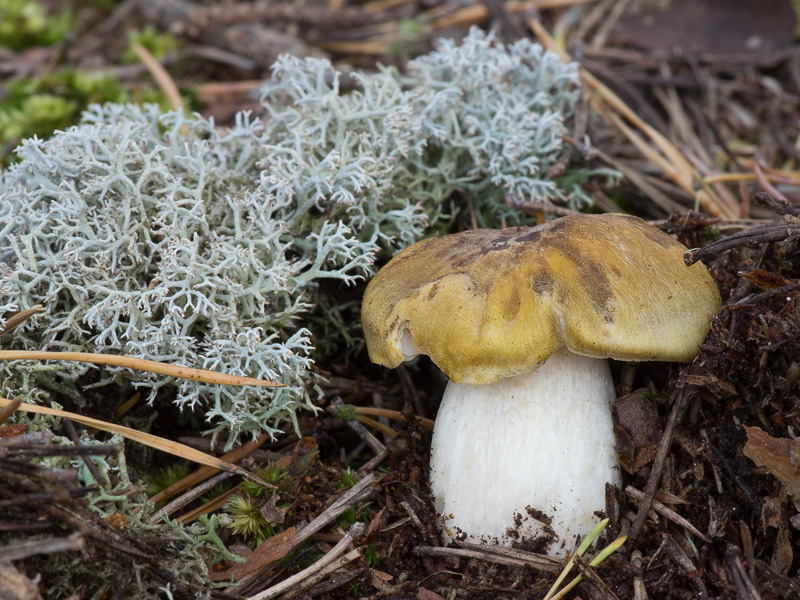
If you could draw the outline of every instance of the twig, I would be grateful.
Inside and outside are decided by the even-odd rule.
[[[628,537],[632,540],[636,540],[643,527],[652,503],[664,466],[665,461],[670,449],[679,418],[686,404],[688,393],[688,386],[684,386],[680,391],[671,412],[655,457],[647,484],[640,502],[639,509],[633,522]]]
[[[687,520],[654,498],[651,503],[651,508],[657,513],[674,522],[690,532],[704,541],[710,543],[711,540],[697,529]],[[627,486],[625,491],[629,496],[640,502],[645,494],[631,486]]]
[[[740,600],[761,600],[761,597],[752,581],[745,570],[742,563],[738,548],[731,544],[727,544],[726,551],[726,558],[733,577]]]
[[[593,584],[608,598],[612,598],[615,600],[619,600],[619,599],[585,560],[582,556],[575,556],[574,559],[576,565],[586,579]]]
[[[307,595],[313,597],[326,593],[345,585],[355,578],[364,574],[369,569],[366,567],[358,567],[353,569],[336,574],[326,581],[318,584],[308,590]],[[345,555],[345,557],[350,555]]]
[[[25,456],[97,456],[115,454],[122,450],[121,445],[85,445],[81,444],[73,446],[68,446],[52,444],[35,444],[30,445],[18,445],[8,446],[2,445],[1,447],[13,450],[12,456],[16,457]]]
[[[382,452],[371,459],[366,463],[359,468],[356,472],[356,477],[360,479],[370,473],[382,462],[386,459],[389,454],[389,450],[385,448]]]
[[[364,527],[363,523],[356,523],[350,527],[344,537],[323,557],[312,565],[300,572],[256,595],[249,600],[269,600],[289,591],[300,591],[312,586],[321,579],[347,563],[361,556],[358,550],[353,550],[343,557],[344,561],[334,562],[363,531]]]
[[[74,550],[78,550],[84,546],[84,538],[79,532],[75,532],[65,537],[53,537],[45,539],[29,540],[0,548],[0,562],[7,562],[24,559],[35,555],[50,554]]]
[[[454,556],[464,558],[469,558],[482,560],[508,566],[523,567],[527,566],[551,572],[558,572],[560,566],[553,568],[552,566],[536,561],[530,561],[508,556],[493,553],[486,550],[476,550],[461,548],[438,547],[428,546],[418,546],[414,548],[414,554],[421,557],[428,556]]]
[[[102,485],[108,485],[109,481],[107,475],[101,474],[97,466],[86,454],[80,453],[78,454],[96,482]],[[62,421],[68,436],[73,443],[76,449],[80,447],[80,438],[71,420],[67,418]],[[121,450],[118,446],[117,453]]]
[[[800,224],[786,224],[774,226],[767,226],[740,232],[713,242],[701,248],[693,249],[684,253],[684,261],[689,267],[700,260],[717,256],[732,249],[744,246],[755,246],[766,243],[781,241],[800,231]]]
[[[373,451],[377,456],[385,450],[385,446],[373,435],[366,428],[361,422],[350,419],[345,419],[346,425],[356,433]],[[340,397],[336,397],[332,401],[327,410],[333,415],[336,416],[344,405]],[[383,430],[378,422],[370,420],[378,429]]]
[[[763,192],[758,192],[754,194],[753,199],[757,204],[771,208],[782,215],[787,214],[797,217],[800,216],[800,211],[795,207],[782,195],[772,196],[770,194]]]
[[[32,493],[24,494],[17,494],[12,498],[5,500],[0,500],[0,509],[14,507],[18,507],[24,505],[37,505],[45,502],[49,503],[65,501],[65,493],[62,488],[57,491]],[[100,490],[100,485],[93,485],[70,489],[66,490],[66,495],[71,499],[78,498]],[[0,464],[0,472],[4,465]]]
[[[155,524],[160,522],[171,514],[200,496],[219,483],[233,476],[233,474],[228,472],[223,472],[214,476],[183,494],[159,510],[150,517],[150,523]]]
[[[475,544],[457,541],[457,545],[463,548],[486,552],[494,555],[506,557],[524,561],[533,565],[538,569],[549,572],[558,572],[562,567],[562,561],[549,556],[507,547],[503,546],[483,544]]]
[[[634,550],[631,555],[631,564],[638,569],[639,573],[634,576],[634,600],[649,600],[643,578],[642,565],[642,553],[638,550]]]
[[[372,484],[376,481],[376,477],[373,473],[368,475],[363,479],[347,490],[344,494],[322,513],[312,521],[297,534],[291,548],[294,549],[311,536],[325,527],[336,519],[350,507],[361,502],[373,494]]]
[[[787,207],[791,206],[788,200],[766,177],[763,171],[763,166],[757,159],[753,164],[753,169],[760,186],[779,204]]]
[[[750,295],[738,300],[730,306],[737,307],[751,305],[756,305],[774,297],[779,297],[796,290],[800,287],[800,280],[795,280],[790,283],[783,286],[755,294]]]

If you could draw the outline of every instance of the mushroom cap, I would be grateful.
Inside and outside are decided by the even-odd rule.
[[[536,369],[558,348],[565,345],[572,352],[588,356],[633,361],[645,360],[690,361],[709,330],[708,316],[721,308],[720,294],[706,267],[699,263],[687,268],[683,259],[685,246],[637,217],[618,214],[592,215],[574,214],[531,228],[511,228],[500,230],[475,230],[423,240],[398,253],[368,284],[362,304],[362,322],[371,361],[392,368],[418,354],[427,354],[453,382],[481,385]]]

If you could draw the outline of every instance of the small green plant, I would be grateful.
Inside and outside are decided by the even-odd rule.
[[[188,464],[184,462],[180,462],[156,469],[142,478],[145,485],[145,490],[148,496],[152,497],[191,474],[191,470]]]
[[[275,534],[275,529],[262,515],[254,500],[247,494],[234,494],[225,505],[224,510],[232,519],[229,528],[234,534],[241,535],[253,549]]]
[[[341,490],[349,488],[356,484],[358,480],[353,470],[349,467],[346,469],[341,471],[339,477],[337,481],[334,485],[337,490]]]
[[[387,553],[385,547],[381,543],[374,541],[368,543],[364,551],[364,558],[369,567],[374,568],[378,568],[386,557]]]
[[[256,475],[268,483],[276,486],[280,486],[281,482],[287,474],[280,466],[270,462],[268,466],[257,470]],[[274,490],[269,490],[254,482],[246,480],[241,483],[244,490],[251,498],[260,498],[265,496],[274,494]]]
[[[369,507],[372,505],[372,502],[367,502],[359,506],[352,506],[342,513],[337,522],[342,529],[347,529],[357,522],[368,522]]]
[[[201,496],[201,502],[206,503],[211,501],[217,498],[229,490],[231,486],[229,482],[220,482],[207,491],[204,495]]]

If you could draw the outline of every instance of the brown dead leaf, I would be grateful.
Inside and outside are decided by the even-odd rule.
[[[417,600],[445,600],[444,597],[428,589],[423,587],[419,587],[417,594]]]
[[[740,271],[739,274],[748,281],[763,290],[775,289],[787,285],[790,281],[780,276],[762,269],[754,269],[750,271]]]
[[[787,486],[787,492],[796,499],[800,499],[800,440],[796,440],[784,438],[773,438],[758,427],[750,427],[744,426],[747,436],[747,440],[743,452],[749,458],[757,465],[767,468],[771,473]]]
[[[720,399],[725,399],[736,395],[737,391],[734,385],[726,381],[719,379],[715,374],[700,375],[684,374],[683,379],[687,384],[699,387],[703,387]]]
[[[641,389],[619,398],[616,405],[617,449],[622,465],[630,473],[635,473],[654,459],[662,432],[654,402],[649,396],[648,390]]]
[[[277,504],[280,499],[278,494],[274,494],[270,499],[268,503],[260,508],[260,512],[267,522],[271,524],[281,524],[284,522],[286,511],[278,507]]]
[[[765,499],[762,509],[762,525],[765,535],[768,527],[777,529],[778,531],[775,541],[773,554],[770,563],[770,567],[782,576],[787,576],[791,567],[793,560],[793,553],[788,528],[788,521],[784,510],[784,506],[777,497],[771,497]]]
[[[210,578],[215,581],[227,581],[233,576],[234,580],[238,580],[250,573],[272,562],[282,559],[289,551],[295,536],[295,528],[292,527],[266,540],[251,553],[247,557],[246,562],[235,564],[225,571],[209,573]]]

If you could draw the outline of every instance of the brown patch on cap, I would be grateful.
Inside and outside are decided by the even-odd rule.
[[[361,315],[371,360],[392,368],[404,360],[399,345],[401,324],[408,324],[417,351],[429,355],[452,381],[480,384],[535,369],[563,344],[574,352],[592,356],[636,360],[691,360],[708,329],[706,314],[720,310],[719,292],[704,266],[698,264],[688,268],[683,263],[684,246],[638,218],[620,215],[571,215],[531,229],[478,230],[424,240],[402,251],[372,279],[365,294]]]

